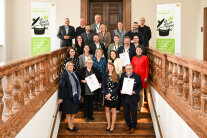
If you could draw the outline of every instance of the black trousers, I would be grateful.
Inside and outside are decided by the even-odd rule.
[[[85,95],[84,97],[84,101],[85,113],[84,111],[85,117],[90,118],[94,117],[93,116],[93,95]]]
[[[121,94],[119,90],[118,95],[118,105],[116,109],[119,110],[120,110],[121,102]]]
[[[97,90],[94,92],[94,99],[93,103],[96,104],[94,103],[102,104],[103,100],[103,95],[101,91],[101,88]]]
[[[131,128],[136,129],[137,121],[137,107],[138,99],[136,95],[131,95],[133,96],[127,95],[122,95],[122,98],[124,110],[124,114],[126,123],[130,129]]]

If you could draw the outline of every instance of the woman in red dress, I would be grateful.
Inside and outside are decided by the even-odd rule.
[[[133,72],[141,76],[142,84],[143,88],[140,92],[140,100],[138,104],[138,109],[139,107],[140,112],[142,112],[144,103],[144,89],[147,88],[148,73],[149,71],[149,64],[148,57],[142,54],[143,50],[143,47],[141,46],[137,46],[136,49],[136,53],[137,55],[132,58],[132,62],[131,63],[134,69],[133,68]]]

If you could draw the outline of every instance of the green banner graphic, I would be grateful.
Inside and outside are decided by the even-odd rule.
[[[47,52],[49,52],[51,49],[51,38],[49,37],[32,37],[31,46],[32,44],[32,56],[33,56]]]

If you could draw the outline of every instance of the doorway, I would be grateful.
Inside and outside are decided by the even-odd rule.
[[[207,7],[205,8],[204,9],[204,36],[203,40],[204,38],[204,42],[203,55],[203,60],[206,60],[207,62]]]
[[[89,23],[92,24],[93,24],[95,20],[95,16],[96,14],[100,14],[102,18],[102,23],[104,23],[107,27],[108,30],[106,30],[112,34],[113,30],[117,28],[117,21],[118,21],[122,19],[122,2],[120,1],[118,2],[90,2],[90,18]]]
[[[119,20],[123,21],[124,28],[128,31],[131,30],[131,0],[81,0],[81,18],[85,18],[87,23],[89,24],[94,23],[94,18],[95,14],[100,14],[102,17],[102,22],[107,25],[109,33],[110,31],[111,33],[113,29],[117,27],[117,21]]]

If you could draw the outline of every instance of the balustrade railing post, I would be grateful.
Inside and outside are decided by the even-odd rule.
[[[188,68],[184,67],[183,79],[184,81],[183,90],[184,96],[184,100],[188,100],[189,98],[189,89],[190,91],[189,86],[189,75]]]
[[[207,114],[207,75],[201,74],[201,88],[202,96],[201,101],[202,99],[201,105],[202,111],[206,116]]]
[[[2,99],[4,95],[3,91],[2,82],[2,77],[0,77],[0,125],[3,123],[2,116],[4,104]]]
[[[196,109],[200,109],[201,107],[201,96],[200,85],[201,87],[199,73],[195,71],[193,73],[193,78],[192,85],[193,89],[192,94],[192,107]]]
[[[36,96],[35,91],[35,67],[34,66],[36,65],[31,65],[30,78],[30,97],[33,98]]]
[[[11,78],[12,76],[13,75],[9,74],[7,76],[6,74],[5,88],[4,86],[5,95],[3,99],[4,99],[5,105],[4,115],[9,118],[9,117],[13,115],[12,109],[13,101],[12,93],[14,88],[13,87],[13,82]]]
[[[30,97],[30,86],[29,81],[30,83],[30,78],[29,67],[26,67],[25,69],[24,80],[24,84],[25,90],[24,88],[25,102],[27,103],[29,101]]]
[[[168,81],[167,76],[167,57],[165,53],[162,57],[162,88],[165,95],[167,95],[167,83],[168,85],[167,79]]]

